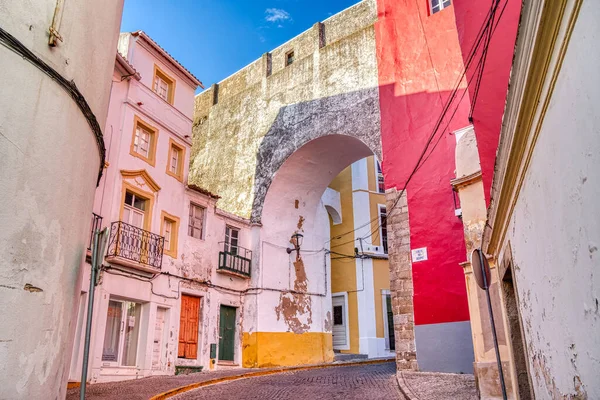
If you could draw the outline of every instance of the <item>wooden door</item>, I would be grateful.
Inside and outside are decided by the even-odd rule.
[[[179,334],[178,357],[182,358],[197,359],[198,337],[199,318],[200,308],[200,298],[184,295],[181,296],[181,304],[180,327]]]
[[[219,360],[230,361],[234,361],[235,326],[236,314],[236,308],[221,305],[220,310],[220,321],[219,330],[220,334],[219,341]]]
[[[167,309],[158,306],[157,310],[154,333],[153,345],[152,364],[152,370],[163,370],[164,364],[163,350],[167,348],[163,348],[164,340],[164,332],[165,320]]]

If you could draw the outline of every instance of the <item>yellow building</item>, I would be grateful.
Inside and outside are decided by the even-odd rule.
[[[374,156],[370,156],[354,163],[342,171],[330,184],[324,196],[328,199],[339,197],[339,210],[327,205],[333,201],[324,201],[330,215],[331,233],[331,280],[333,327],[333,349],[342,353],[362,354],[372,357],[392,356],[395,347],[390,293],[389,268],[387,252],[387,241],[385,191],[380,165]]]

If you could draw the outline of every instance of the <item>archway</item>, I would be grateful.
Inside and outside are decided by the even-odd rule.
[[[329,252],[330,234],[330,221],[323,199],[323,195],[331,181],[343,170],[354,162],[374,154],[372,149],[356,137],[347,135],[329,134],[309,141],[294,151],[273,174],[260,211],[260,226],[255,229],[255,255],[251,286],[258,288],[256,295],[246,298],[244,331],[253,333],[246,335],[244,346],[252,356],[254,365],[290,365],[332,360],[331,332],[333,321],[331,309],[331,268]],[[291,235],[300,233],[304,236],[299,258],[294,250],[289,255],[286,249],[292,247]],[[349,241],[355,237],[351,233]]]

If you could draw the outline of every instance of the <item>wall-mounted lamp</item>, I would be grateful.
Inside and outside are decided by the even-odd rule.
[[[302,243],[303,239],[303,235],[299,233],[294,233],[291,237],[290,243],[295,247],[293,248],[287,248],[286,250],[288,254],[290,254],[294,251],[298,252],[297,253],[296,257],[297,259],[299,258],[300,250]]]

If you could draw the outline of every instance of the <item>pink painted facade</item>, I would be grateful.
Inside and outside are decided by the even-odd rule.
[[[242,307],[240,292],[247,288],[249,279],[242,275],[217,269],[227,229],[237,231],[236,251],[250,247],[251,234],[248,221],[216,209],[217,196],[199,188],[186,186],[190,154],[195,89],[202,84],[143,32],[121,34],[112,82],[109,110],[104,130],[107,149],[107,162],[104,174],[96,191],[93,212],[101,218],[95,227],[108,227],[110,234],[106,255],[95,296],[88,381],[93,383],[175,373],[176,367],[226,368],[241,363],[241,338],[235,338],[234,359],[218,367],[210,353],[211,344],[219,344],[218,319],[221,306]],[[82,264],[83,278],[69,381],[80,381],[89,281],[90,261]],[[197,325],[188,332],[180,333],[187,321],[181,310],[189,307],[195,308],[188,318]],[[237,315],[236,324],[242,319]]]

